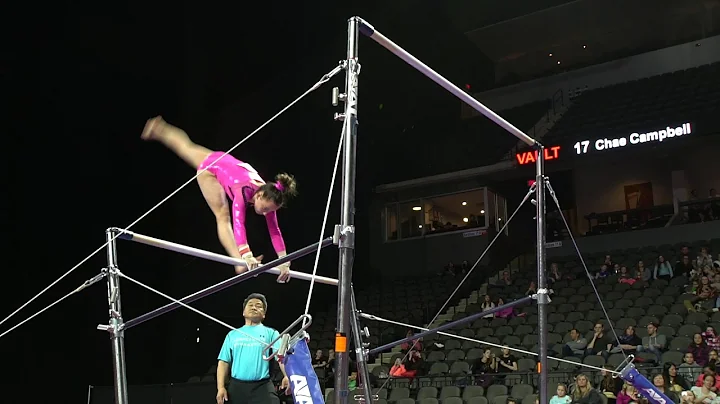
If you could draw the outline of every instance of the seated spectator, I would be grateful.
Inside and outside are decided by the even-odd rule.
[[[572,402],[571,397],[567,395],[567,385],[560,383],[557,387],[556,394],[550,400],[549,404],[568,404]]]
[[[631,354],[636,352],[638,346],[642,344],[642,340],[635,333],[635,326],[628,326],[625,330],[624,334],[618,337],[620,343],[619,347],[617,341],[613,341],[610,350],[603,352],[603,356],[607,359],[610,354],[625,352],[627,354]]]
[[[657,373],[652,376],[652,382],[655,388],[665,395],[675,403],[679,403],[680,400],[676,393],[667,388],[668,382],[664,376],[659,373]]]
[[[661,357],[667,346],[667,340],[666,336],[658,333],[659,324],[652,322],[647,325],[648,336],[642,338],[643,344],[637,348],[637,352],[648,352],[653,353],[656,357],[656,363],[660,364],[662,361]]]
[[[715,350],[710,350],[708,356],[708,361],[706,365],[708,367],[712,369],[717,373],[720,366],[720,361],[718,358],[718,352]]]
[[[497,373],[497,361],[494,354],[489,349],[484,351],[482,357],[476,360],[472,367],[472,374],[478,376],[476,381],[478,385],[486,387],[492,384],[494,379],[494,374]]]
[[[584,357],[585,351],[586,346],[587,348],[587,340],[579,333],[577,329],[572,329],[570,332],[571,341],[567,342],[563,347],[562,356],[576,356],[581,358]]]
[[[700,253],[697,257],[695,263],[695,267],[698,268],[710,267],[711,269],[713,264],[712,255],[708,254],[708,250],[706,247],[702,247]]]
[[[703,340],[710,350],[714,350],[717,351],[720,347],[720,339],[717,335],[714,328],[709,325],[702,334],[702,338]]]
[[[600,269],[596,274],[595,279],[603,279],[607,278],[610,274],[609,268],[607,265],[603,264],[600,268]]]
[[[692,354],[697,364],[704,367],[707,363],[710,349],[705,342],[700,333],[693,335],[693,341],[688,347],[687,352]]]
[[[626,266],[621,266],[619,270],[618,277],[618,282],[621,283],[626,283],[630,285],[634,284],[637,281],[631,275],[629,271]]]
[[[413,378],[417,375],[417,370],[407,370],[404,363],[402,362],[401,358],[397,358],[394,364],[390,370],[390,376],[397,378]]]
[[[653,279],[660,279],[671,280],[674,276],[673,269],[669,262],[667,262],[661,254],[655,264],[653,274]]]
[[[598,391],[610,400],[615,400],[617,396],[622,389],[623,383],[622,379],[613,376],[612,372],[607,372],[613,370],[613,366],[605,365],[601,371],[602,379],[598,387]]]
[[[601,355],[603,351],[610,349],[614,340],[612,336],[606,333],[605,334],[604,325],[600,323],[596,323],[594,327],[594,333],[592,338],[588,344],[586,348],[586,355]]]
[[[609,268],[607,269],[613,268],[615,263],[612,260],[610,255],[606,255],[603,264],[605,265]]]
[[[649,282],[652,277],[652,275],[649,270],[648,270],[644,267],[644,263],[641,259],[641,261],[638,261],[635,278],[639,281]]]
[[[712,392],[717,393],[720,391],[720,378],[717,377],[717,374],[713,368],[707,366],[703,368],[703,373],[700,375],[695,384],[696,387],[703,387],[704,383],[708,382],[708,379],[711,378],[712,384],[708,387]]]
[[[689,390],[689,389],[692,384],[688,383],[685,378],[678,374],[678,369],[676,365],[672,363],[666,362],[663,367],[663,376],[667,382],[667,386],[669,390],[675,392],[673,393],[679,394],[683,391]]]
[[[523,317],[527,314],[525,313],[517,313],[515,309],[515,308],[510,307],[499,311],[495,313],[495,316],[500,318],[504,318]],[[505,304],[502,298],[498,298],[497,306],[501,306]]]
[[[508,271],[504,271],[502,275],[502,278],[499,280],[498,285],[503,286],[510,286],[514,283],[513,282]]]
[[[702,372],[702,367],[695,361],[693,353],[689,352],[684,355],[684,359],[682,364],[678,367],[678,373],[690,384],[694,384],[699,377]]]
[[[489,295],[485,295],[484,299],[480,306],[483,312],[484,311],[485,311],[496,307],[495,303],[491,301],[491,297]],[[482,317],[482,318],[488,320],[486,321],[490,321],[495,317],[495,313],[491,313]]]
[[[518,366],[517,359],[512,355],[507,347],[502,347],[502,354],[498,360],[498,373],[506,373],[513,372],[518,370]]]
[[[692,390],[686,390],[688,391],[683,391],[681,394],[681,399],[680,404],[694,404],[696,403],[695,399],[695,395]]]
[[[716,399],[717,395],[715,391],[716,386],[715,375],[705,375],[704,373],[698,381],[701,384],[698,386],[693,386],[691,390],[695,397],[695,403],[712,403]]]
[[[535,281],[531,281],[528,288],[525,293],[526,296],[531,296],[536,294],[537,293],[537,289]]]
[[[318,369],[323,369],[327,366],[327,361],[324,356],[323,353],[322,349],[318,349],[315,356],[313,357],[312,362],[312,367],[317,370]]]
[[[552,284],[562,279],[562,275],[560,271],[557,263],[552,263],[548,274],[547,279],[548,284]]]
[[[686,255],[681,258],[681,260],[677,262],[674,273],[678,275],[685,275],[689,280],[692,276],[692,272],[694,268],[689,256]]]
[[[630,384],[624,383],[620,391],[617,396],[616,400],[616,404],[625,404],[638,403],[639,399],[638,391]]]
[[[581,373],[576,376],[575,382],[576,386],[572,394],[572,404],[602,404],[603,400],[600,393],[593,388],[588,378],[585,374]]]

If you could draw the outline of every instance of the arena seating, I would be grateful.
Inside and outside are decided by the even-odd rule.
[[[565,114],[548,133],[545,137],[546,144],[563,144],[579,135],[586,136],[609,136],[614,133],[624,133],[629,130],[646,128],[653,125],[691,120],[704,122],[704,126],[712,124],[715,132],[720,129],[715,119],[704,120],[711,117],[720,102],[720,63],[715,63],[634,81],[626,82],[583,92],[574,102]]]
[[[467,404],[504,403],[507,397],[514,397],[524,403],[534,403],[537,391],[536,356],[513,353],[518,359],[519,371],[503,376],[504,382],[486,388],[476,385],[473,377],[467,374],[473,362],[482,355],[484,347],[476,343],[440,336],[431,336],[424,339],[426,373],[414,379],[392,379],[387,383],[386,390],[378,393],[386,402],[401,404],[414,402],[426,404],[449,403]],[[663,362],[681,363],[683,353],[691,342],[692,336],[711,325],[720,331],[720,313],[688,312],[684,302],[695,296],[684,292],[689,281],[681,275],[669,281],[658,280],[630,285],[618,282],[616,275],[594,281],[610,318],[619,334],[629,325],[637,325],[636,332],[641,338],[648,333],[644,328],[651,320],[660,323],[660,333],[667,337],[669,349],[662,355]],[[569,275],[574,279],[558,281],[552,287],[554,292],[549,310],[549,349],[561,353],[563,343],[569,341],[569,329],[576,328],[591,339],[594,322],[599,321],[607,325],[601,306],[577,257],[572,256],[552,260],[559,265],[563,274]],[[527,316],[513,318],[509,321],[495,317],[491,323],[481,319],[450,333],[537,353],[537,308],[532,304],[521,309]],[[481,311],[478,302],[486,292],[495,300],[499,295],[507,302],[522,296],[535,275],[533,267],[512,274],[514,285],[502,287],[486,284],[471,293],[450,309],[433,326]],[[652,264],[660,254],[673,263],[679,258],[680,244],[607,252],[614,262],[633,267],[640,260]],[[554,392],[558,383],[570,383],[580,367],[566,363],[549,360],[550,392]],[[624,358],[622,354],[612,354],[607,361],[601,356],[588,356],[584,358],[568,357],[564,359],[599,367],[607,364],[615,368]],[[372,373],[377,377],[387,374],[394,359],[402,356],[396,348],[393,353],[384,357],[381,364],[371,365]],[[720,238],[711,241],[703,240],[685,244],[696,250],[704,245],[714,251],[720,251]],[[602,263],[606,254],[594,254],[584,258],[593,275]],[[365,299],[391,305],[392,296],[375,293]],[[601,379],[600,372],[584,369],[584,373],[592,376],[593,385],[598,385]],[[659,370],[653,367],[638,365],[641,371],[647,375]],[[386,382],[381,378],[374,381],[376,388]],[[332,389],[327,389],[327,401],[332,402]],[[653,355],[638,353],[639,358],[651,359]],[[434,349],[434,342],[442,343],[442,349]],[[329,342],[318,342],[317,346],[330,346]],[[446,296],[439,293],[436,297],[440,302]],[[497,355],[501,354],[498,348],[490,348]]]

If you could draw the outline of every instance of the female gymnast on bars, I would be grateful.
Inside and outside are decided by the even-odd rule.
[[[263,256],[255,257],[248,244],[245,226],[246,208],[251,204],[256,213],[265,216],[274,249],[279,257],[286,256],[286,250],[275,212],[296,194],[296,183],[293,177],[287,174],[278,174],[274,182],[266,183],[251,165],[228,155],[217,161],[224,153],[212,151],[193,142],[183,130],[165,122],[161,116],[148,120],[141,136],[142,140],[154,140],[160,142],[198,171],[205,169],[197,178],[202,194],[216,218],[218,236],[222,245],[231,257],[244,259],[251,270],[261,263]],[[277,281],[283,283],[289,281],[290,262],[277,267],[281,272]],[[236,273],[245,272],[248,268],[240,266],[235,266]],[[232,200],[232,212],[227,200],[226,195]]]

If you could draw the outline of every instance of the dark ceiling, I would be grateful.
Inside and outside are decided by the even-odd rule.
[[[523,0],[500,2],[492,1],[448,1],[446,7],[455,28],[463,31],[479,50],[496,64],[496,80],[508,75],[530,77],[554,71],[561,71],[573,66],[593,64],[612,58],[647,51],[702,38],[715,34],[720,26],[720,0],[547,0],[543,1]]]

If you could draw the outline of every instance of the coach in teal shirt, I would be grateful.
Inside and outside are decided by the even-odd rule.
[[[233,404],[251,403],[264,404],[280,404],[271,379],[270,370],[270,361],[263,360],[263,349],[273,341],[277,340],[271,348],[275,352],[279,349],[280,343],[278,330],[262,325],[267,309],[267,301],[263,295],[254,293],[245,299],[243,307],[243,315],[245,319],[245,325],[238,329],[230,331],[226,336],[218,357],[217,381],[218,393],[216,398],[218,404],[229,401]],[[284,377],[281,384],[281,389],[287,388],[289,383],[283,364],[279,362]]]

